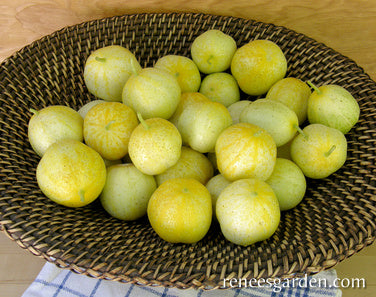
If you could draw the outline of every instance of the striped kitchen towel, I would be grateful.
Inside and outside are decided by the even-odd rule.
[[[190,289],[182,290],[174,288],[143,286],[112,281],[95,279],[84,275],[77,274],[69,270],[59,268],[55,265],[47,262],[31,285],[27,289],[21,297],[132,297],[136,296],[149,297],[240,297],[244,296],[249,297],[275,297],[279,296],[300,297],[338,297],[342,296],[341,290],[335,285],[337,277],[336,271],[333,269],[321,272],[312,276],[307,276],[303,278],[284,281],[273,280],[273,282],[267,280],[260,282],[258,286],[246,284],[245,280],[239,280],[235,279],[225,280],[226,286],[232,286],[231,288],[223,290],[212,290]]]

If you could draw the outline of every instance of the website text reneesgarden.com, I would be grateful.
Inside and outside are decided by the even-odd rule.
[[[338,288],[342,289],[351,288],[366,288],[366,282],[365,278],[336,278],[333,280],[329,280],[325,278],[311,278],[306,275],[302,278],[285,279],[279,278],[261,278],[257,279],[253,278],[249,279],[250,280],[239,278],[233,278],[229,279],[225,278],[223,281],[223,287],[238,288],[254,287],[263,288],[272,288],[273,292],[280,292],[284,288],[308,288],[306,287],[315,288]]]

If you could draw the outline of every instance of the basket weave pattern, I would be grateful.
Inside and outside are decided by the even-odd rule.
[[[261,278],[274,277],[287,278],[315,273],[329,268],[374,242],[376,229],[376,85],[363,70],[351,60],[335,51],[303,35],[282,27],[238,18],[198,14],[175,13],[127,15],[88,22],[60,30],[27,46],[3,62],[0,69],[0,160],[1,168],[0,225],[3,231],[23,248],[59,266],[92,277],[148,285],[159,285],[171,287],[212,289],[221,287],[223,278]],[[83,79],[83,68],[87,57],[95,49],[112,44],[124,45],[135,54],[143,67],[152,66],[159,57],[169,54],[189,55],[190,46],[195,37],[213,27],[233,36],[239,47],[253,39],[270,39],[281,47],[288,61],[288,75],[311,81],[319,85],[331,83],[343,86],[358,100],[361,110],[360,121],[346,136],[348,141],[348,157],[344,167],[324,180],[308,180],[306,197],[298,207],[282,214],[280,226],[270,239],[245,248],[230,243],[220,234],[218,225],[214,224],[205,238],[195,245],[171,244],[160,239],[151,228],[146,218],[130,223],[110,218],[97,201],[87,207],[73,210],[53,203],[42,194],[36,182],[35,171],[39,158],[30,147],[27,136],[28,121],[31,116],[30,108],[38,109],[55,104],[67,105],[76,109],[95,98],[87,92]]]

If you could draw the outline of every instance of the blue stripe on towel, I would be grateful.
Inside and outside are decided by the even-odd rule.
[[[34,282],[43,284],[44,285],[48,287],[51,287],[60,288],[61,286],[61,290],[65,291],[74,295],[78,297],[86,297],[88,296],[72,289],[66,287],[62,287],[61,284],[58,284],[50,283],[44,280],[40,279],[35,279]],[[55,293],[56,295],[56,292]]]
[[[101,282],[100,278],[96,283],[90,295],[90,297],[95,297],[96,292],[98,288],[101,283]]]

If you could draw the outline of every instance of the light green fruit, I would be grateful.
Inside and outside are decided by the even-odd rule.
[[[192,103],[184,109],[180,116],[177,127],[181,134],[183,142],[195,150],[202,153],[214,152],[216,141],[221,132],[232,124],[231,116],[226,107],[218,102],[206,101]]]
[[[60,140],[71,139],[83,142],[83,120],[79,113],[73,109],[67,106],[58,105],[54,105],[43,108],[40,111],[32,110],[34,114],[30,119],[28,125],[28,139],[34,151],[40,156],[44,154],[50,145]]]
[[[234,124],[240,123],[239,122],[240,115],[243,111],[252,101],[248,100],[241,100],[239,101],[234,103],[227,107],[229,111],[233,121],[233,125]]]
[[[281,211],[285,211],[291,209],[295,207],[301,202],[304,197],[306,190],[306,180],[304,175],[302,171],[295,163],[290,160],[282,158],[277,158],[275,166],[272,174],[266,182],[271,186],[278,199]]]
[[[155,177],[157,182],[158,186],[168,179],[175,178],[194,178],[204,185],[213,175],[213,167],[211,163],[205,155],[194,150],[188,147],[183,146],[181,150],[181,155],[179,159],[176,164],[169,168],[164,172],[160,174]]]
[[[218,174],[214,176],[206,183],[206,187],[209,191],[211,195],[212,200],[213,212],[213,218],[217,217],[215,213],[216,209],[216,203],[219,196],[223,189],[230,184],[232,183],[221,174]]]
[[[92,52],[85,63],[84,72],[84,81],[90,93],[101,99],[108,101],[115,101],[122,102],[122,92],[124,85],[131,75],[137,73],[142,69],[134,54],[124,47],[116,45],[111,45],[100,48]]]
[[[215,102],[221,103],[227,107],[236,102],[240,100],[240,92],[239,88],[235,79],[231,74],[223,72],[213,73],[206,76],[202,81],[199,92],[203,94],[211,100]]]
[[[160,118],[155,118],[143,120],[139,113],[137,113],[141,122],[133,131],[129,140],[128,149],[129,156],[134,165],[142,172],[149,175],[157,175],[162,173],[177,163],[181,154],[182,141],[180,133],[174,125],[167,120]]]
[[[307,119],[307,115],[308,99],[311,94],[311,91],[308,85],[299,79],[292,77],[288,77],[278,81],[271,87],[266,95],[266,99],[276,100],[284,104],[295,112],[298,118],[300,125]]]
[[[280,210],[278,200],[273,190],[267,183],[257,179],[241,179],[232,183],[223,189],[217,200],[216,209],[217,218],[222,232],[226,239],[233,243],[244,246],[248,246],[257,242],[265,240],[271,237],[277,229],[280,221]]]
[[[201,102],[205,101],[208,102],[211,100],[202,94],[198,92],[187,92],[181,94],[181,98],[177,107],[174,113],[169,119],[170,123],[171,122],[177,127],[180,116],[184,109],[185,109],[190,105],[196,102]]]
[[[93,107],[101,103],[105,102],[105,100],[98,99],[100,100],[94,100],[87,103],[82,106],[78,111],[82,118],[84,118],[89,110]]]
[[[236,42],[230,35],[226,34],[219,30],[212,29],[203,33],[196,38],[193,42],[191,46],[191,55],[193,60],[201,72],[207,74],[217,72],[222,72],[226,70],[230,67],[231,61],[235,52],[237,48]]]
[[[153,176],[144,174],[140,171],[132,164],[120,164],[107,167],[107,175],[106,182],[100,197],[100,201],[104,209],[112,216],[118,219],[123,220],[130,221],[138,219],[146,215],[148,202],[152,194],[157,187],[156,182]]]
[[[187,92],[198,92],[201,82],[201,76],[199,70],[194,62],[189,58],[184,56],[176,55],[168,55],[160,58],[156,61],[155,67],[161,69],[166,70],[177,78],[182,93]]]
[[[324,85],[318,88],[309,83],[315,88],[308,100],[308,119],[310,123],[319,123],[339,130],[345,134],[350,131],[353,126],[357,123],[360,113],[360,108],[354,97],[343,87],[336,85]]]
[[[325,178],[339,169],[344,165],[347,155],[347,142],[343,133],[336,129],[320,124],[310,124],[303,129],[303,134],[298,134],[291,143],[291,155],[292,159],[300,168],[306,177],[317,179]]]
[[[130,77],[124,87],[122,95],[123,103],[129,106],[134,110],[141,113],[142,117],[145,119],[160,117],[158,118],[168,119],[173,115],[179,103],[181,95],[181,90],[178,82],[175,76],[164,70],[156,68],[144,68],[136,75]]]
[[[253,40],[239,48],[238,48],[233,57],[231,64],[231,72],[237,81],[241,90],[247,94],[256,96],[265,94],[273,84],[280,80],[285,76],[287,69],[287,61],[280,47],[272,41],[266,40]]]
[[[249,123],[259,126],[269,132],[272,136],[277,146],[278,147],[283,145],[290,141],[296,134],[299,128],[298,118],[294,112],[282,103],[273,100],[265,99],[259,99],[246,106],[240,116],[240,122]]]

